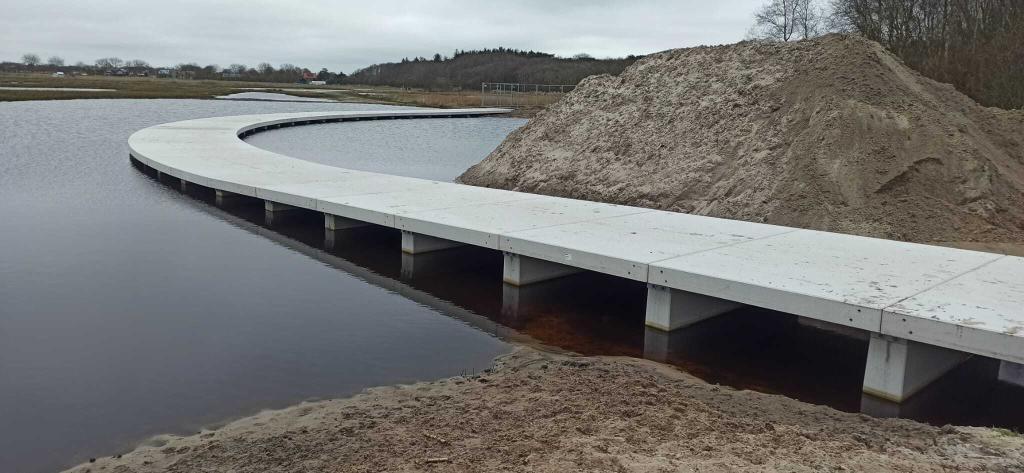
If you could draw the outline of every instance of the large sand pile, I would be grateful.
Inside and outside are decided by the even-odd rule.
[[[464,183],[738,219],[914,241],[1024,241],[1024,113],[982,107],[948,85],[936,83],[912,71],[876,43],[850,36],[830,35],[815,40],[784,44],[745,42],[734,45],[671,50],[641,59],[619,76],[595,76],[512,135],[494,153],[459,177]]]

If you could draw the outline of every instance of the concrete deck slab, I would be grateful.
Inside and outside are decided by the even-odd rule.
[[[651,265],[649,279],[652,283],[781,311],[875,332],[880,330],[882,309],[997,259],[1000,255],[808,230],[801,230],[665,260]]]
[[[500,249],[540,259],[568,264],[595,271],[644,282],[648,280],[647,267],[649,263],[687,254],[749,241],[796,230],[791,228],[669,212],[631,208],[637,212],[622,216],[530,230],[509,232],[503,236]]]
[[[1024,307],[1024,258],[1004,256],[972,271],[891,305],[884,310],[881,333],[1024,364]]]
[[[570,223],[604,219],[617,216],[651,211],[632,207],[553,197],[540,197],[534,194],[514,193],[508,194],[508,199],[495,203],[487,203],[477,199],[477,203],[426,211],[414,211],[396,217],[396,224],[400,229],[429,234],[478,246],[499,249],[500,234],[530,229],[560,226]],[[483,192],[491,195],[491,188]]]
[[[1015,362],[1024,362],[1024,259],[991,254],[619,206],[342,169],[296,159],[252,147],[237,137],[242,133],[294,123],[399,117],[435,117],[482,115],[507,112],[501,109],[411,110],[294,113],[207,118],[161,125],[136,132],[129,140],[131,155],[143,164],[172,177],[214,189],[464,243],[498,249],[510,253],[742,303],[784,311],[817,320]]]

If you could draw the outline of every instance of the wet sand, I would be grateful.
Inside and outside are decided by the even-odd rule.
[[[738,390],[705,383],[666,365],[633,358],[571,356],[521,348],[497,359],[493,368],[478,374],[404,386],[374,388],[352,398],[311,402],[238,420],[221,428],[183,437],[168,436],[155,439],[127,454],[97,459],[68,470],[78,472],[233,471],[237,472],[362,471],[746,471],[1024,471],[1024,439],[1019,434],[997,429],[930,426],[907,420],[873,418],[800,402],[785,397]]]

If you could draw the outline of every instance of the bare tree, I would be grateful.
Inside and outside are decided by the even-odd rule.
[[[778,41],[789,41],[795,37],[797,26],[797,4],[804,0],[771,0],[755,13],[755,28],[752,32],[756,37]]]
[[[27,53],[22,56],[22,64],[29,66],[35,66],[41,63],[40,57],[36,54],[32,53]]]
[[[750,33],[751,37],[780,41],[786,41],[811,38],[819,35],[821,31],[823,20],[826,16],[816,0],[771,0],[755,12],[755,24]]]
[[[65,64],[64,59],[58,56],[51,56],[47,61],[47,62],[50,66],[59,67],[63,67]]]
[[[795,9],[795,21],[796,31],[804,39],[812,38],[821,34],[823,20],[827,15],[822,7],[816,4],[814,0],[795,0],[796,4]]]
[[[126,67],[133,68],[149,68],[150,66],[148,62],[144,60],[138,59],[133,59],[126,62]]]
[[[115,57],[99,58],[95,62],[96,67],[102,69],[108,69],[119,68],[124,65],[124,61],[119,58]]]
[[[263,62],[258,65],[256,69],[260,75],[268,75],[274,73],[274,68],[269,62]]]

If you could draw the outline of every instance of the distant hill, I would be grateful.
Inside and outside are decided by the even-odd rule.
[[[640,57],[634,56],[618,59],[596,59],[583,54],[572,58],[560,58],[548,53],[501,48],[469,51],[456,51],[452,57],[446,57],[436,53],[433,58],[418,57],[395,63],[375,64],[354,72],[345,79],[346,83],[446,90],[455,88],[479,89],[481,82],[508,82],[554,84],[576,84],[584,78],[595,74],[618,74]]]

